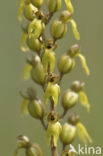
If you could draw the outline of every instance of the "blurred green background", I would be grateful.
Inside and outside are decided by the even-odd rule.
[[[20,108],[22,99],[19,95],[19,90],[24,90],[31,85],[38,88],[38,94],[41,98],[42,92],[41,88],[33,84],[31,80],[27,82],[21,80],[20,77],[23,69],[25,65],[25,59],[26,55],[20,51],[19,44],[20,43],[21,31],[19,22],[17,20],[17,10],[16,1],[12,0],[8,1],[3,0],[5,1],[1,1],[0,8],[0,156],[13,156],[13,151],[16,146],[16,138],[19,134],[23,134],[28,136],[32,141],[37,142],[42,146],[46,156],[50,156],[49,150],[46,144],[45,133],[42,128],[39,122],[33,119],[29,116],[20,117]],[[86,56],[88,64],[90,68],[91,72],[90,77],[86,76],[81,66],[80,62],[77,58],[77,65],[75,69],[71,73],[64,77],[62,84],[62,89],[64,90],[68,88],[74,80],[80,80],[86,82],[86,92],[88,95],[89,100],[91,104],[91,112],[88,114],[85,109],[78,104],[75,109],[71,110],[80,113],[81,117],[81,121],[84,123],[92,137],[94,142],[94,146],[103,146],[103,105],[102,101],[103,97],[103,87],[102,83],[103,79],[103,26],[103,0],[72,0],[75,10],[74,18],[77,22],[79,31],[81,35],[81,39],[78,43],[80,44],[81,48],[81,52]],[[59,46],[56,52],[57,59],[60,54],[64,52],[73,44],[77,42],[74,38],[70,27],[68,34],[66,35],[64,39],[59,41]],[[77,137],[75,144],[81,143]],[[24,156],[24,151],[20,151],[20,155]],[[61,107],[58,107],[59,110],[62,111]],[[55,18],[59,15],[56,13]],[[63,6],[64,9],[64,3]]]

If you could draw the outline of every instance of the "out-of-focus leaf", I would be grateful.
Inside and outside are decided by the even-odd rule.
[[[26,44],[26,40],[28,35],[26,34],[28,33],[23,33],[21,40],[21,42],[20,46],[22,51],[24,52],[29,50],[28,46]]]
[[[81,103],[85,108],[86,106],[88,113],[90,111],[90,107],[88,99],[86,93],[82,91],[79,92],[79,94]]]
[[[22,75],[22,79],[27,80],[30,78],[32,66],[29,64],[27,64],[24,69]]]
[[[28,99],[24,99],[21,106],[21,116],[25,115],[23,114],[28,114],[28,106],[29,100]]]
[[[21,21],[22,21],[22,16],[25,5],[25,0],[21,0],[20,7],[19,5],[18,12],[18,20]]]

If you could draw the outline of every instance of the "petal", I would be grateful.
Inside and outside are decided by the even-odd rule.
[[[70,20],[71,25],[72,23],[72,28],[74,35],[77,40],[80,40],[80,35],[77,28],[76,22],[72,19],[73,20]]]
[[[65,0],[66,5],[68,10],[69,10],[69,12],[73,13],[74,11],[74,9],[70,0]]]
[[[32,66],[29,64],[27,64],[24,69],[22,75],[22,79],[24,80],[28,80],[29,79],[31,74],[31,70]]]
[[[81,140],[85,143],[90,142],[88,143],[92,143],[92,140],[86,129],[82,123],[78,123],[77,126],[77,128],[78,134]]]
[[[76,55],[80,58],[82,65],[87,75],[90,75],[90,72],[88,67],[86,61],[85,57],[81,54]]]

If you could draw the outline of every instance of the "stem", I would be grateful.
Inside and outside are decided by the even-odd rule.
[[[54,103],[54,102],[51,98],[51,111],[54,111],[55,110]]]
[[[52,136],[51,143],[51,150],[52,156],[58,156],[58,152],[57,147],[54,146],[53,138]]]
[[[64,110],[63,114],[61,115],[60,119],[63,119],[65,116],[67,112],[67,110]]]
[[[47,127],[44,121],[44,119],[42,119],[40,120],[42,125],[45,130],[47,130]]]
[[[58,84],[59,82],[59,86],[63,78],[63,73],[60,73],[60,76]]]

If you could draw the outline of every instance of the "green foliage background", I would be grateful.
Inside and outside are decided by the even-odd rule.
[[[1,1],[0,4],[0,156],[12,156],[13,150],[16,146],[16,136],[20,134],[24,134],[28,136],[32,141],[40,143],[43,148],[45,152],[45,156],[49,156],[50,154],[48,148],[46,144],[45,133],[42,128],[39,122],[33,119],[29,116],[26,116],[23,118],[20,117],[20,108],[22,99],[19,95],[19,90],[26,90],[27,86],[32,86],[37,87],[31,80],[27,82],[21,81],[20,76],[24,67],[25,63],[25,57],[29,54],[25,54],[20,51],[19,45],[21,34],[20,24],[17,20],[17,11],[16,2],[13,0],[9,1]],[[94,146],[103,146],[103,121],[102,123],[103,115],[103,62],[103,19],[103,0],[72,0],[75,10],[74,18],[77,22],[79,31],[81,35],[81,39],[79,42],[81,46],[81,52],[86,56],[88,64],[91,70],[91,74],[88,78],[82,69],[79,61],[77,59],[77,64],[75,69],[71,73],[64,77],[62,84],[62,89],[67,89],[71,85],[72,81],[78,79],[86,82],[86,91],[88,95],[89,100],[91,104],[91,113],[88,114],[85,109],[78,104],[74,110],[75,111],[80,112],[81,118],[82,123],[84,123],[92,137],[94,141]],[[65,52],[70,46],[76,42],[72,33],[71,27],[70,28],[68,33],[64,39],[59,41],[59,46],[56,51],[57,58],[61,53]],[[42,91],[40,87],[38,87],[38,94],[41,98],[42,94]],[[79,139],[76,139],[75,148],[77,143],[81,143]],[[62,111],[59,102],[58,106],[58,110]],[[19,153],[23,156],[23,150]],[[58,14],[55,15],[58,16]]]

